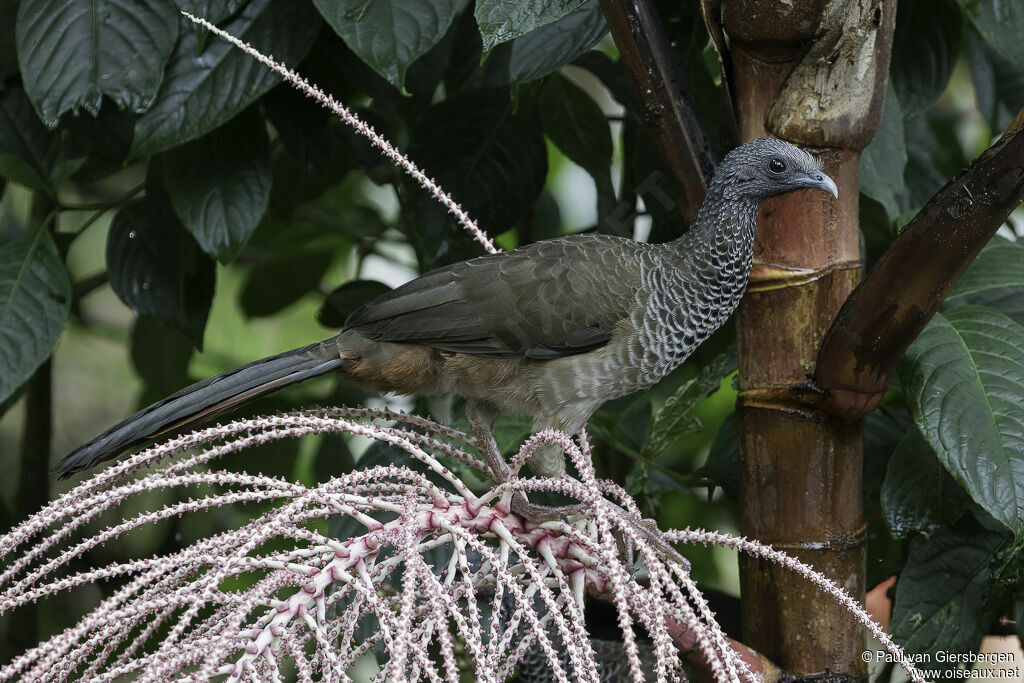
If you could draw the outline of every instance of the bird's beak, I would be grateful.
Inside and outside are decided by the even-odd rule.
[[[838,198],[838,190],[836,185],[830,177],[822,172],[818,171],[807,175],[806,187],[817,189],[831,194],[833,197]]]

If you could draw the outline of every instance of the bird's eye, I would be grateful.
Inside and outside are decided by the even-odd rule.
[[[785,162],[778,158],[774,158],[769,161],[768,166],[769,170],[774,173],[778,174],[783,172],[787,169]]]

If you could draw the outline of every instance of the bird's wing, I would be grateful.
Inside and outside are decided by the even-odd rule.
[[[520,249],[461,262],[427,274],[381,296],[353,312],[345,325],[362,335],[378,341],[419,344],[447,351],[494,357],[519,357],[549,359],[589,351],[608,343],[617,322],[627,315],[639,297],[641,244],[622,238],[586,235],[539,242]]]

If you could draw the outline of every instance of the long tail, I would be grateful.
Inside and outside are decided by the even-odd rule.
[[[159,434],[180,427],[198,423],[265,394],[295,383],[330,372],[340,367],[342,361],[338,354],[336,340],[332,338],[324,341],[263,359],[194,384],[136,413],[66,456],[54,469],[62,479],[115,457],[122,452]]]

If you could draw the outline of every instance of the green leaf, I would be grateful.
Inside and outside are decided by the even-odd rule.
[[[976,530],[970,533],[948,532],[934,537],[915,547],[898,579],[890,629],[891,636],[910,653],[931,653],[933,663],[937,652],[958,653],[976,652],[992,614],[985,604],[991,577],[989,565],[1003,539],[997,534]]]
[[[391,290],[386,284],[377,281],[367,280],[354,280],[345,283],[334,290],[327,296],[317,315],[318,322],[327,327],[338,328],[343,327],[350,314],[355,310],[372,299]]]
[[[738,501],[740,484],[740,458],[735,413],[730,413],[722,423],[711,446],[706,462],[699,472],[709,480],[709,497],[713,490],[713,484],[721,487],[728,498]]]
[[[49,232],[44,228],[0,247],[0,403],[20,387],[50,355],[65,325],[71,301],[71,286],[66,269]]]
[[[166,396],[188,385],[188,368],[193,352],[193,346],[188,337],[156,318],[141,316],[136,320],[131,337],[131,359],[136,371],[146,384],[148,390],[161,396]]]
[[[889,461],[886,475],[881,488],[881,504],[885,514],[887,524],[894,538],[904,538],[914,532],[930,536],[956,521],[964,511],[967,499],[963,489],[949,476],[916,426],[912,426],[897,445]]]
[[[874,138],[861,155],[859,165],[859,182],[861,191],[881,203],[885,209],[889,219],[893,220],[902,212],[898,199],[904,192],[904,171],[907,161],[907,155],[902,113],[898,97],[890,81],[886,94],[880,126]]]
[[[219,24],[222,20],[238,11],[248,0],[175,0],[180,10],[186,11],[193,15],[207,20],[214,24]]]
[[[931,107],[939,97],[948,83],[959,54],[962,29],[962,15],[954,0],[901,0],[898,7],[890,74],[905,117],[910,118]]]
[[[322,245],[308,243],[303,247],[276,254],[252,268],[249,272],[240,297],[240,304],[248,317],[262,317],[275,314],[318,288],[333,257],[332,251]]]
[[[121,300],[138,315],[159,318],[187,335],[195,347],[201,349],[203,334],[212,299],[215,275],[212,261],[204,256],[193,238],[181,227],[166,199],[154,193],[122,207],[112,221],[107,241],[106,256],[111,287]]]
[[[0,92],[0,176],[35,190],[52,190],[57,182],[61,167],[62,154],[60,141],[57,135],[46,129],[37,117],[25,92],[19,87],[4,87]]]
[[[582,5],[587,0],[519,0],[515,2],[504,0],[477,0],[474,13],[483,41],[483,50],[485,54],[490,52],[495,46],[516,38],[544,25],[554,22]]]
[[[440,184],[491,234],[499,234],[517,223],[533,206],[543,188],[547,172],[547,152],[538,119],[522,108],[517,115],[512,112],[505,91],[478,91],[433,105],[421,117],[414,132],[409,151],[410,157],[435,176]],[[455,232],[454,219],[425,192],[417,189],[415,195],[419,212],[414,228],[422,242],[418,246],[424,267],[435,266],[438,258],[461,255],[450,250]]]
[[[246,54],[221,39],[207,41],[204,48],[200,47],[200,33],[182,16],[187,25],[170,58],[162,85],[153,106],[137,120],[131,159],[139,159],[201,137],[237,115],[281,80],[279,76]],[[281,0],[251,0],[247,6],[222,28],[266,54],[271,54],[278,60],[290,65],[298,63],[310,48],[319,25],[318,16],[307,2],[294,3]]]
[[[612,141],[609,125],[601,109],[587,93],[563,76],[555,73],[546,81],[539,94],[538,101],[540,114],[545,133],[566,156],[587,171],[599,185],[611,186]]]
[[[1024,5],[1016,0],[959,0],[961,7],[986,42],[1005,59],[1012,63],[1019,69],[1024,70],[1024,43],[1021,39],[1024,34]]]
[[[151,107],[161,82],[165,65],[177,38],[179,13],[173,0],[22,0],[19,7],[16,30],[19,60],[27,92],[44,122],[49,127],[55,126],[61,114],[82,108],[94,114],[98,113],[104,95],[108,96],[121,108],[140,113]]]
[[[405,93],[405,75],[409,66],[442,40],[457,15],[465,8],[467,0],[314,0],[314,4],[329,24],[351,50],[375,71]]]
[[[609,31],[598,1],[592,0],[580,6],[557,21],[541,26],[518,38],[512,43],[508,67],[510,83],[529,81],[548,75],[590,50]]]
[[[200,139],[171,151],[163,156],[162,178],[175,211],[185,227],[195,238],[204,251],[225,264],[233,261],[259,223],[269,203],[271,187],[270,146],[263,120],[254,110]]]
[[[986,245],[964,273],[948,296],[948,300],[988,290],[1011,286],[1024,286],[1024,246],[996,235]]]
[[[967,36],[968,48],[968,63],[979,109],[982,115],[993,131],[1002,131],[1009,125],[1024,100],[1024,68],[1019,68],[986,45],[970,31]]]
[[[1000,311],[1008,316],[1020,325],[1024,326],[1024,286],[1016,286],[982,291],[977,293],[950,300],[950,305],[965,304],[976,304],[990,307]]]
[[[702,422],[693,414],[693,409],[698,401],[716,390],[724,378],[737,368],[736,347],[730,347],[701,370],[696,376],[683,382],[677,390],[654,415],[649,430],[650,435],[644,451],[650,457],[656,456],[668,447],[673,440],[682,434],[700,431]]]
[[[1024,328],[994,309],[974,305],[958,307],[936,315],[907,351],[899,369],[905,396],[915,421],[945,467],[976,503],[1018,535],[1024,532]]]

